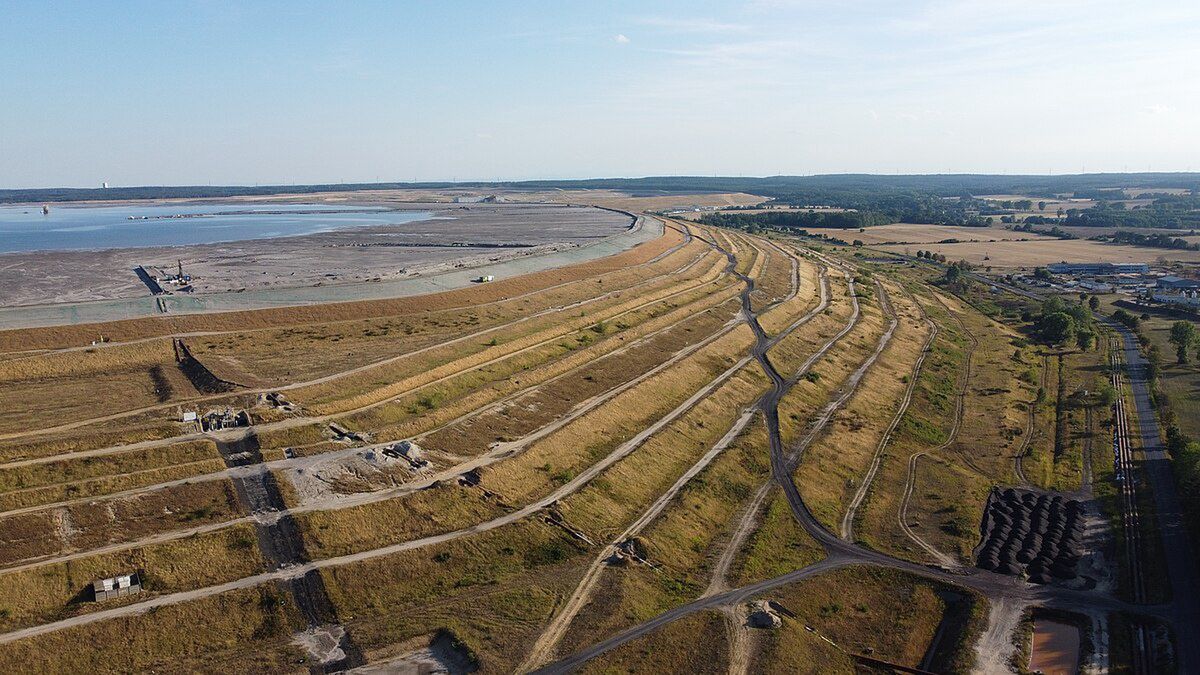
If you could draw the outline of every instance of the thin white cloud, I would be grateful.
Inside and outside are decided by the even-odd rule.
[[[623,34],[618,34],[613,37],[614,41],[619,44],[627,44],[631,42],[630,38]]]
[[[665,31],[679,33],[719,33],[742,32],[750,30],[750,26],[738,23],[723,22],[708,18],[681,18],[657,16],[638,17],[637,22],[642,25],[661,29]]]

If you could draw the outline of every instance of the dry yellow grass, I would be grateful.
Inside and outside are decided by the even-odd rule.
[[[510,672],[524,656],[556,602],[576,581],[585,549],[561,530],[536,520],[525,521],[432,547],[320,571],[336,610],[360,647],[371,650],[441,629],[449,629],[477,656],[484,672]]]
[[[834,345],[780,401],[780,428],[784,443],[791,444],[797,441],[808,427],[812,412],[823,407],[843,381],[849,376],[874,349],[884,329],[884,321],[882,313],[876,304],[859,298],[861,315],[855,326]],[[788,370],[783,372],[793,373],[801,365],[803,352],[787,359]],[[846,322],[844,318],[829,328],[831,337],[841,329]]]
[[[387,316],[354,321],[338,321],[199,337],[190,340],[194,354],[227,379],[249,385],[303,381],[365,365],[457,338],[464,334],[497,328],[515,319],[552,308],[592,299],[601,294],[627,289],[632,293],[648,292],[656,286],[699,276],[716,256],[699,242],[693,242],[656,263],[606,273],[510,300],[438,311]],[[674,271],[691,264],[687,272],[678,274]],[[280,350],[278,344],[288,344],[290,349]]]
[[[914,303],[898,288],[889,284],[889,296],[900,321],[892,338],[877,361],[864,376],[853,396],[840,408],[822,434],[806,451],[797,471],[797,482],[806,503],[818,519],[831,530],[837,531],[846,507],[858,488],[879,444],[896,413],[929,330]]]
[[[527,370],[520,370],[515,376],[493,382],[458,399],[445,400],[437,388],[430,388],[436,393],[417,396],[418,400],[427,395],[435,397],[426,400],[431,403],[436,402],[436,407],[420,414],[374,430],[376,439],[392,440],[419,435],[443,425],[525,387],[543,383],[554,377],[594,362],[618,346],[607,341],[600,341],[587,348],[571,350],[565,357]],[[682,328],[686,332],[701,331],[695,335],[697,341],[701,335],[710,335],[733,316],[737,300],[727,299],[724,292],[699,306],[686,306],[617,335],[616,339],[622,344],[627,344],[638,337],[664,327],[688,314],[692,315]],[[454,454],[469,453],[482,449],[477,445],[468,445],[451,449]],[[631,379],[641,373],[626,371],[624,380]],[[569,394],[570,400],[577,400],[574,394]]]
[[[773,578],[804,567],[818,561],[824,557],[824,550],[798,524],[782,491],[777,487],[773,487],[765,500],[765,505],[755,517],[757,522],[755,528],[735,559],[728,580],[728,585],[735,587],[742,586]]]
[[[233,668],[242,673],[287,672],[302,658],[302,650],[288,643],[291,634],[302,626],[302,621],[273,584],[214,596],[189,603],[163,607],[153,612],[71,628],[28,639],[0,645],[0,662],[27,672],[90,672],[101,673],[170,671],[183,672],[210,669],[220,671]]]
[[[521,324],[495,336],[497,345],[487,341],[460,343],[436,349],[417,358],[395,361],[328,382],[298,389],[291,392],[292,399],[325,414],[358,408],[390,398],[421,384],[517,351],[588,327],[601,321],[605,321],[683,290],[702,287],[716,278],[716,272],[706,272],[699,279],[666,280],[660,289],[637,294],[623,294],[580,310],[554,314]]]
[[[567,322],[573,331],[540,333],[495,348],[479,345],[482,351],[421,372],[419,364],[412,364],[418,374],[401,380],[387,388],[387,393],[408,391],[412,393],[387,403],[339,419],[355,428],[370,429],[396,423],[416,413],[428,411],[488,383],[504,382],[518,376],[528,385],[551,376],[556,362],[577,351],[586,351],[591,359],[618,348],[638,334],[644,324],[660,325],[659,318],[678,320],[695,310],[713,306],[733,292],[724,285],[709,284],[682,294],[641,308],[642,301],[630,301],[635,309],[574,318]]]
[[[728,673],[728,641],[724,639],[725,629],[723,616],[717,612],[700,612],[677,620],[645,636],[629,642],[586,663],[579,672],[595,675],[624,673]]]
[[[245,513],[240,512],[232,483],[226,480],[186,484],[137,496],[85,502],[52,510],[46,509],[26,514],[13,515],[0,519],[0,565],[57,555],[74,550],[87,551],[106,544],[134,541],[153,534],[230,520]]]
[[[760,647],[754,655],[750,672],[793,673],[859,672],[847,654],[868,653],[876,658],[917,668],[933,639],[947,606],[939,594],[944,587],[912,575],[879,568],[855,567],[830,572],[774,591],[766,596],[796,614],[796,618],[786,618],[781,629],[758,635]],[[810,626],[841,648],[836,650],[804,627]]]
[[[464,528],[502,515],[505,511],[496,503],[485,499],[481,491],[452,484],[410,494],[403,497],[355,507],[323,511],[313,511],[296,514],[296,520],[301,529],[305,543],[305,550],[311,559],[320,559],[383,547],[391,544]]]
[[[220,459],[215,443],[208,438],[114,455],[82,459],[67,459],[44,463],[11,467],[0,467],[0,493],[119,474],[211,459]]]
[[[14,509],[53,504],[64,501],[102,497],[106,495],[123,491],[218,472],[226,469],[222,459],[214,458],[194,461],[151,469],[125,472],[119,474],[47,486],[12,491],[0,495],[0,510]]]
[[[776,335],[799,316],[804,314],[819,302],[820,269],[809,260],[801,258],[798,264],[798,288],[795,296],[759,314],[760,324],[769,335]],[[776,298],[786,296],[787,290],[781,295],[776,291],[770,294]],[[788,275],[790,278],[790,264],[788,264]],[[784,283],[790,287],[790,279]],[[761,306],[756,308],[761,311]]]
[[[90,602],[91,583],[97,579],[139,571],[145,592],[135,600],[144,600],[154,594],[178,592],[226,582],[263,571],[265,567],[251,525],[241,524],[227,529],[162,544],[78,559],[68,563],[49,564],[19,572],[0,573],[0,630],[6,631],[108,608],[112,604]]]
[[[641,447],[603,472],[583,489],[561,501],[561,511],[570,523],[600,540],[609,540],[642,512],[722,437],[744,410],[766,389],[768,381],[756,364],[749,364],[672,423],[646,441]],[[766,457],[749,458],[750,450],[743,449],[741,455],[761,470]],[[685,495],[713,476],[710,470],[683,491]]]
[[[643,429],[677,406],[723,371],[732,365],[753,340],[749,327],[742,326],[670,368],[643,382],[536,443],[521,455],[485,474],[483,484],[513,500],[522,501],[532,494],[543,492],[570,479],[576,473]]]
[[[992,484],[1013,481],[1013,458],[1027,419],[1026,403],[1034,399],[1034,387],[1024,374],[1028,364],[1013,360],[1015,334],[950,295],[940,297],[964,323],[966,332],[980,340],[972,361],[972,376],[965,393],[963,421],[956,440],[941,454],[919,460],[909,512],[909,525],[916,533],[939,550],[966,561],[978,538],[977,529],[986,495]],[[938,303],[927,303],[926,309],[941,328],[914,392],[914,400],[894,437],[893,450],[884,461],[873,489],[860,511],[862,521],[855,534],[872,547],[915,560],[925,560],[925,554],[898,528],[899,499],[908,476],[908,457],[915,452],[933,450],[945,442],[954,418],[956,383],[964,363],[968,338]]]

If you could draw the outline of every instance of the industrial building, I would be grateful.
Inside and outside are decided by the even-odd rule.
[[[1173,275],[1166,275],[1158,279],[1156,284],[1157,288],[1163,289],[1182,290],[1189,290],[1200,289],[1200,281],[1193,279],[1185,278]]]
[[[1185,290],[1174,292],[1155,292],[1150,296],[1154,301],[1169,305],[1181,306],[1195,309],[1200,307],[1200,291],[1196,290]]]
[[[1110,275],[1125,274],[1147,274],[1150,269],[1147,263],[1110,263],[1106,262],[1086,263],[1070,263],[1062,262],[1048,265],[1047,268],[1051,273],[1058,274]]]

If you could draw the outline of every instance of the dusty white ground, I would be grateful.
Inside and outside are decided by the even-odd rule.
[[[49,251],[0,254],[0,307],[149,296],[149,290],[131,271],[138,265],[175,269],[177,259],[194,278],[197,293],[298,287],[407,278],[419,274],[429,275],[463,266],[502,261],[581,246],[620,232],[631,223],[629,216],[596,208],[533,204],[424,204],[388,204],[402,210],[432,213],[432,219],[402,224],[365,227],[304,236],[175,247],[110,249],[97,251]],[[498,244],[523,244],[523,248],[490,248]],[[456,244],[477,244],[481,246],[452,246]],[[163,227],[182,227],[167,222]]]

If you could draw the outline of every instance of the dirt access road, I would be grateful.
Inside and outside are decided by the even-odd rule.
[[[934,579],[957,587],[971,589],[984,595],[995,609],[993,618],[1000,619],[1005,606],[1034,605],[1085,612],[1093,610],[1126,611],[1170,618],[1179,614],[1184,630],[1195,630],[1192,616],[1172,606],[1131,605],[1104,593],[1073,590],[1055,586],[1028,584],[1015,578],[975,569],[952,571],[922,566],[853,545],[824,528],[811,513],[800,494],[793,477],[797,458],[784,450],[778,422],[778,402],[786,392],[786,381],[772,377],[774,388],[764,400],[769,409],[765,415],[770,441],[773,480],[782,488],[796,522],[825,550],[826,557],[814,565],[762,582],[716,595],[707,595],[687,604],[674,608],[536,672],[541,673],[570,673],[590,659],[653,631],[665,624],[698,611],[737,604],[774,588],[792,583],[815,574],[848,565],[871,565],[895,569]],[[1181,653],[1180,672],[1187,672],[1193,661]],[[765,343],[761,336],[751,353],[765,354]],[[998,633],[1009,633],[1012,629],[1003,629],[1008,620],[993,621]],[[1152,410],[1148,413],[1144,420],[1153,420]],[[1150,426],[1157,440],[1156,427]],[[1197,602],[1193,594],[1188,603]]]

